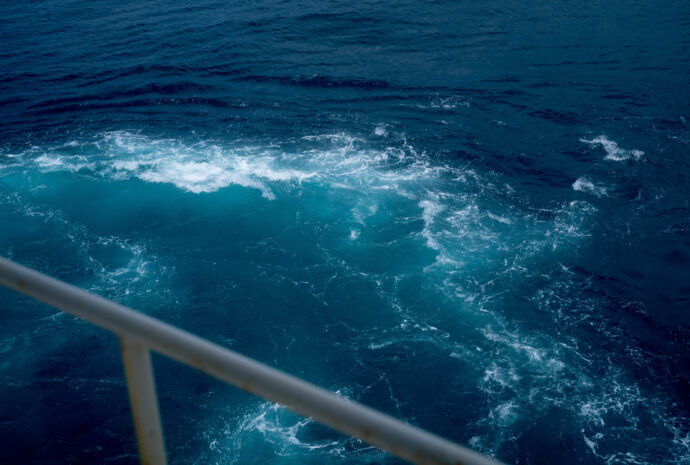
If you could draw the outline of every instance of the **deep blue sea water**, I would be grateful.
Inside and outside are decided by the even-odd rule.
[[[45,0],[30,3],[6,2],[0,6],[0,255],[64,279],[512,464],[690,464],[690,1],[600,1],[278,2],[153,1],[85,2]],[[138,464],[117,339],[107,332],[5,290],[0,290],[0,464]],[[170,464],[393,464],[389,456],[161,357],[154,359]]]

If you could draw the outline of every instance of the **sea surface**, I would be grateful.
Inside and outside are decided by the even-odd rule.
[[[0,254],[144,312],[511,464],[690,464],[690,1],[358,1],[37,1],[0,4]],[[0,464],[134,464],[139,463],[116,336],[5,289],[0,291]],[[170,464],[395,464],[390,456],[157,355],[154,363]]]

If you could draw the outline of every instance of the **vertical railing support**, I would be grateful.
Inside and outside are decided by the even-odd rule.
[[[140,456],[142,465],[166,465],[166,455],[162,432],[157,396],[155,388],[149,348],[139,341],[122,335],[120,339],[124,368]]]

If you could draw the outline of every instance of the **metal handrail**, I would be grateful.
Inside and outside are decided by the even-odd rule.
[[[316,386],[158,320],[46,275],[0,257],[0,284],[24,294],[111,331],[119,336],[125,372],[141,461],[145,465],[166,465],[166,456],[150,355],[153,350],[263,398],[283,405],[301,415],[309,417],[340,432],[387,451],[396,456],[416,464],[497,465],[495,461],[464,447]]]

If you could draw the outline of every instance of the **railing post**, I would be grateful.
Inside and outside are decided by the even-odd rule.
[[[166,455],[162,432],[157,396],[154,381],[149,348],[136,339],[121,335],[120,339],[124,368],[140,456],[142,465],[166,465]]]

